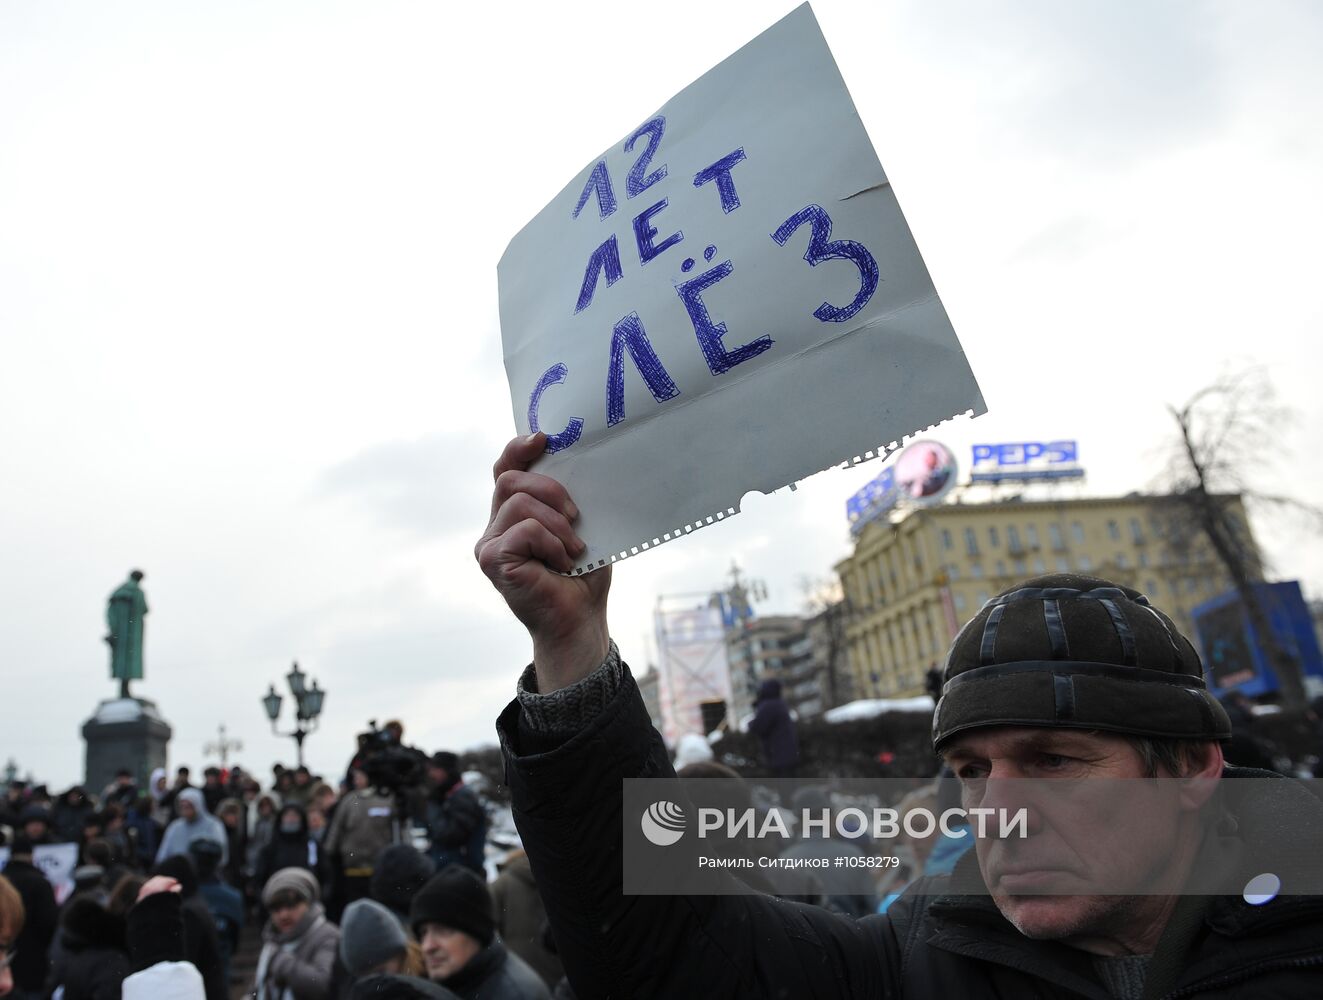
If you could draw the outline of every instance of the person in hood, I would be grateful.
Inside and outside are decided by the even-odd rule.
[[[411,911],[412,928],[421,945],[428,978],[451,990],[465,1000],[551,1000],[551,993],[540,976],[521,958],[509,950],[497,934],[492,898],[485,881],[468,869],[454,863],[437,873],[412,900]]]
[[[156,855],[157,864],[168,857],[187,854],[189,846],[195,839],[212,839],[222,848],[222,866],[228,857],[228,836],[222,823],[208,812],[201,790],[189,787],[179,791],[175,804],[180,816],[167,827]]]
[[[187,958],[198,970],[204,980],[206,1000],[227,1000],[228,988],[218,929],[205,900],[200,894],[197,870],[190,854],[170,856],[158,864],[152,872],[153,876],[165,876],[174,880],[180,887],[181,909],[184,925],[184,944]]]
[[[302,868],[311,872],[319,884],[324,880],[325,873],[320,846],[310,835],[304,807],[294,802],[287,802],[279,811],[276,824],[270,840],[260,852],[255,876],[259,884],[264,884],[274,872],[288,868]]]
[[[172,814],[170,806],[172,799],[171,791],[168,781],[168,774],[165,768],[159,767],[152,771],[148,784],[147,791],[151,798],[152,808],[151,817],[163,830],[172,819]]]
[[[188,958],[186,951],[181,886],[175,878],[156,875],[135,889],[136,901],[126,912],[126,940],[133,972],[123,981],[122,1000],[207,1000],[202,975]]]
[[[62,989],[63,1000],[120,1000],[122,981],[131,973],[123,918],[113,914],[95,898],[85,895],[71,899],[61,914],[57,948],[53,949],[53,963],[47,982],[47,995]]]
[[[320,899],[320,888],[311,873],[303,868],[292,867],[278,871],[270,877],[262,893],[262,902],[270,915],[264,934],[251,994],[258,1000],[329,1000],[333,973],[340,937],[339,929],[327,920]]]
[[[764,763],[774,778],[791,778],[799,761],[799,750],[795,723],[786,704],[782,698],[781,682],[773,677],[761,682],[755,703],[755,714],[748,727],[749,731],[760,738]]]

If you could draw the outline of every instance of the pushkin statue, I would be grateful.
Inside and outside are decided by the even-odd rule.
[[[120,698],[130,698],[129,681],[143,679],[144,619],[149,610],[139,582],[144,576],[143,572],[135,569],[130,573],[129,578],[114,591],[109,599],[106,616],[109,633],[104,639],[111,648],[111,677],[120,681]]]

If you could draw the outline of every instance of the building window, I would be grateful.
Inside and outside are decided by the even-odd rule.
[[[1147,551],[1141,550],[1138,554],[1137,560],[1140,567],[1146,567],[1149,565],[1149,561]]]
[[[1085,535],[1083,527],[1079,521],[1072,522],[1071,528],[1073,540],[1077,543],[1083,543],[1085,540]]]
[[[1077,560],[1080,571],[1087,572],[1092,569],[1091,559],[1086,555],[1080,555]]]
[[[947,567],[948,575],[948,579],[951,581],[957,581],[960,577],[960,571],[959,566],[953,563]]]
[[[944,549],[949,550],[953,547],[953,540],[950,531],[946,529],[941,529],[941,540]]]
[[[1031,524],[1026,526],[1026,538],[1029,546],[1036,549],[1040,546],[1039,533],[1036,525]]]
[[[1063,556],[1057,556],[1055,562],[1056,568],[1058,572],[1069,572],[1069,560]]]
[[[1056,523],[1051,523],[1048,527],[1050,543],[1054,550],[1061,550],[1065,548],[1065,544],[1060,525]]]
[[[956,592],[953,597],[955,610],[959,613],[963,612],[966,607],[966,599],[962,593]]]
[[[1007,536],[1007,543],[1009,551],[1013,555],[1023,552],[1023,547],[1017,526],[1007,526],[1006,532]]]
[[[1005,563],[999,559],[996,563],[996,575],[1003,578],[1006,574]]]
[[[1124,569],[1128,568],[1128,560],[1124,553],[1118,553],[1116,556],[1116,564],[1118,568]]]
[[[1149,579],[1146,585],[1148,594],[1152,594],[1156,596],[1159,592],[1159,586],[1156,580]]]
[[[988,591],[984,590],[978,590],[976,598],[980,608],[986,604],[989,599]]]
[[[977,556],[979,552],[977,538],[976,534],[973,528],[966,528],[964,531],[965,545],[968,556]]]
[[[1023,577],[1026,573],[1026,565],[1024,559],[1018,559],[1013,560],[1013,568],[1016,575]]]
[[[972,579],[981,579],[983,576],[983,571],[980,563],[973,563],[970,567],[970,571]]]
[[[1109,540],[1116,541],[1120,540],[1120,530],[1116,521],[1108,519],[1107,526]]]
[[[990,547],[998,547],[999,543],[999,536],[996,526],[989,526],[987,533]]]
[[[1140,545],[1144,544],[1145,540],[1141,524],[1137,518],[1129,518],[1129,525],[1132,541],[1135,545]]]
[[[1040,574],[1045,572],[1045,563],[1041,556],[1035,556],[1033,560],[1033,571]]]

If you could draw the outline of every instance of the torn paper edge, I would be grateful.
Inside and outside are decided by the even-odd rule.
[[[904,435],[899,441],[894,440],[862,454],[835,460],[814,471],[766,492],[750,490],[768,496],[787,488],[795,492],[801,482],[830,470],[852,468],[878,457],[885,461],[907,444],[943,425],[961,417],[975,418],[987,412],[986,403],[982,409],[970,407]],[[576,566],[564,576],[581,576],[637,555],[666,543],[691,534],[699,529],[729,519],[742,511],[736,506],[720,510],[646,541],[641,541],[607,557]]]

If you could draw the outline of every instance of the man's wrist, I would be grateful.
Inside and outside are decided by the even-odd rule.
[[[609,631],[604,620],[586,625],[564,638],[540,640],[534,636],[533,666],[539,693],[545,695],[577,683],[598,668],[607,658],[610,651]]]

